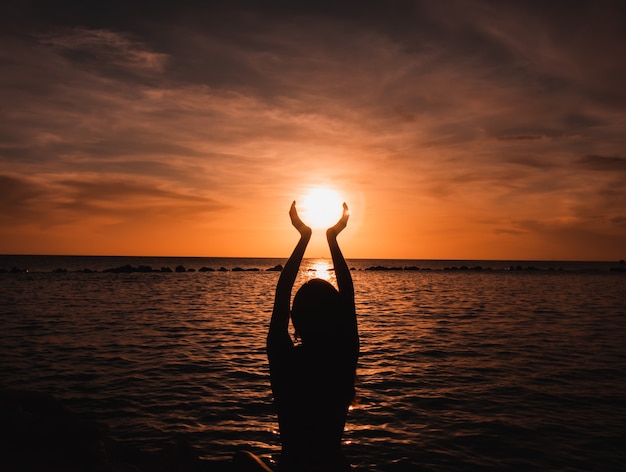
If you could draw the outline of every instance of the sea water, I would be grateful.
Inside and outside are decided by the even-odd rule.
[[[358,401],[349,413],[344,439],[346,454],[359,471],[435,470],[440,471],[483,470],[623,470],[626,459],[626,274],[618,263],[475,261],[349,261],[355,287],[361,346],[357,386]],[[146,449],[157,449],[173,437],[184,436],[200,450],[206,460],[226,460],[238,449],[248,449],[271,461],[277,460],[280,446],[269,381],[265,342],[278,272],[265,270],[285,261],[272,259],[149,258],[0,256],[0,387],[45,391],[80,413],[110,425],[113,436]],[[315,276],[335,280],[329,260],[304,260],[297,283]],[[104,271],[124,266],[150,266],[154,271]]]

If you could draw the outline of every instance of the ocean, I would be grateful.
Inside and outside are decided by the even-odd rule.
[[[358,401],[350,412],[344,436],[346,454],[357,471],[391,471],[542,470],[561,471],[624,470],[626,457],[626,272],[619,262],[348,260],[354,281],[361,345],[357,385]],[[264,345],[279,272],[270,270],[286,259],[174,258],[46,256],[0,256],[0,387],[48,392],[77,412],[109,425],[113,436],[147,450],[156,450],[173,437],[185,436],[208,461],[227,461],[236,450],[247,449],[274,463],[280,449]],[[335,280],[329,259],[305,259],[297,284],[313,276]]]

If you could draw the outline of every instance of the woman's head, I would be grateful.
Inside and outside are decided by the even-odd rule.
[[[291,314],[292,321],[297,336],[304,340],[318,338],[324,338],[336,334],[340,331],[340,323],[343,318],[340,313],[341,307],[339,293],[331,283],[321,279],[311,279],[302,285],[294,297]]]

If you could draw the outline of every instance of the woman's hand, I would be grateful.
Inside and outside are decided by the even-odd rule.
[[[343,206],[343,212],[342,216],[338,222],[327,230],[327,237],[336,237],[342,230],[346,228],[349,216],[349,212],[347,204],[344,201]]]
[[[310,237],[312,233],[311,228],[304,224],[300,218],[297,212],[296,206],[296,202],[294,200],[288,213],[291,219],[292,224],[298,231],[302,236],[306,236]]]

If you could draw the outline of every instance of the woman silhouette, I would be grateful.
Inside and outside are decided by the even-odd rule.
[[[349,407],[355,396],[354,384],[359,348],[359,343],[352,277],[337,242],[337,236],[346,227],[349,215],[347,204],[343,203],[343,214],[339,221],[326,232],[334,266],[338,289],[328,282],[320,279],[313,279],[303,284],[296,294],[290,310],[291,294],[305,250],[313,232],[299,218],[294,201],[289,212],[292,224],[300,234],[300,239],[281,273],[277,285],[274,304],[267,340],[267,351],[270,368],[270,377],[275,407],[277,411],[282,449],[278,467],[279,472],[309,472],[344,471],[352,469],[341,451],[341,440]],[[259,458],[244,451],[235,456],[236,470],[270,470]],[[288,330],[290,316],[297,336],[301,342],[295,347]]]
[[[337,236],[346,227],[349,215],[348,208],[344,202],[342,217],[326,234],[334,266],[338,289],[325,280],[313,279],[303,284],[295,296],[290,310],[291,293],[306,248],[313,232],[299,218],[294,201],[289,212],[292,224],[300,234],[300,239],[279,277],[267,341],[267,350],[270,368],[270,376],[275,406],[277,410],[282,448],[278,471],[341,471],[351,469],[341,450],[341,440],[349,407],[355,396],[354,385],[359,343],[352,277],[337,242]],[[295,347],[288,333],[290,313],[297,338],[302,341]]]

